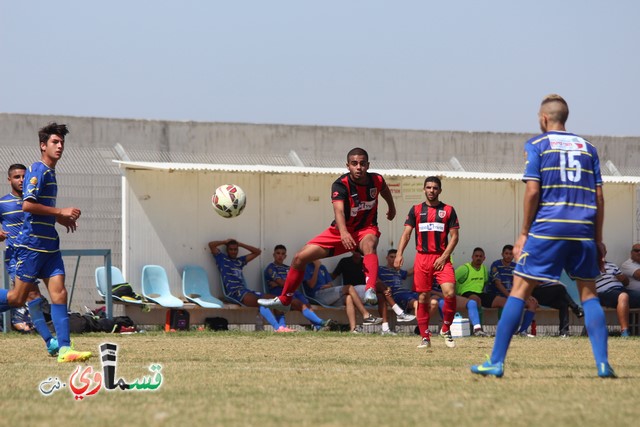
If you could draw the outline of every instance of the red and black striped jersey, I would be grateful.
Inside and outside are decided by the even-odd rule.
[[[332,186],[332,193],[331,198],[333,203],[344,203],[344,212],[347,227],[349,231],[354,231],[363,229],[372,226],[377,226],[377,219],[378,197],[381,191],[387,187],[386,183],[383,177],[376,173],[367,173],[368,180],[367,184],[360,185],[355,183],[351,178],[349,173],[343,175],[335,181]],[[330,226],[336,226],[335,219]]]
[[[459,225],[457,215],[454,208],[441,202],[435,207],[428,206],[425,201],[423,203],[413,206],[410,210],[405,221],[405,226],[409,226],[416,229],[415,235],[416,245],[416,249],[419,253],[438,254],[443,253],[447,246],[449,233],[450,229],[458,229]]]

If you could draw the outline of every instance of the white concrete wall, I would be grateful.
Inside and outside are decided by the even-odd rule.
[[[368,150],[372,161],[399,161],[414,165],[419,162],[436,161],[448,161],[453,155],[464,161],[474,162],[477,170],[481,170],[484,164],[510,166],[522,164],[523,143],[538,130],[536,119],[532,117],[530,133],[509,133],[357,128],[325,126],[296,126],[272,124],[185,122],[32,115],[0,113],[0,146],[30,144],[37,150],[37,129],[50,121],[68,123],[70,127],[69,147],[106,147],[110,149],[118,142],[127,150],[163,153],[168,157],[182,153],[234,153],[238,155],[285,153],[292,149],[311,163],[327,158],[343,158],[347,150],[358,145]],[[602,163],[609,159],[626,174],[637,174],[640,163],[640,136],[618,137],[584,135],[598,147]],[[624,168],[631,168],[637,172],[625,172]]]

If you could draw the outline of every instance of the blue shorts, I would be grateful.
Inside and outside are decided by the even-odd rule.
[[[594,241],[562,240],[543,239],[529,236],[525,244],[521,255],[516,264],[514,274],[525,278],[543,281],[551,281],[558,282],[564,269],[573,280],[595,280],[599,275],[597,248]]]
[[[294,292],[293,298],[302,301],[302,303],[306,305],[310,305],[310,303],[308,299],[301,291],[298,290]],[[271,289],[271,294],[277,295],[281,295],[283,291],[283,287],[274,287],[272,288]]]
[[[28,283],[35,283],[38,278],[45,279],[60,275],[65,275],[65,269],[60,251],[51,253],[35,251],[20,247],[15,250],[16,269],[15,274],[21,281]]]
[[[401,291],[391,294],[396,303],[405,311],[409,310],[409,311],[413,309],[413,307],[407,307],[407,306],[411,300],[418,300],[418,293],[410,291]]]
[[[253,294],[260,299],[263,295],[262,293],[251,290],[240,284],[238,285],[226,288],[226,294],[231,298],[241,303],[245,295],[249,293]]]

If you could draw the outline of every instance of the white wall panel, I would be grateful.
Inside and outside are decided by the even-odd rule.
[[[199,264],[208,271],[213,295],[220,295],[217,269],[207,246],[208,241],[232,238],[263,249],[263,255],[244,268],[249,287],[255,290],[262,290],[262,270],[272,259],[273,246],[282,242],[288,249],[288,264],[299,248],[329,225],[334,217],[330,198],[330,186],[337,176],[324,175],[208,172],[189,171],[178,172],[127,170],[129,184],[127,218],[130,232],[127,237],[128,279],[139,289],[142,266],[146,264],[158,264],[164,266],[170,278],[172,291],[177,296],[181,296],[181,271],[185,264]],[[473,247],[480,246],[486,250],[487,263],[499,258],[502,245],[513,243],[519,230],[522,214],[523,183],[509,181],[462,180],[444,180],[441,201],[455,206],[460,221],[460,241],[454,253],[454,264],[459,265],[470,260]],[[634,227],[634,189],[633,185],[607,184],[605,192],[607,211],[605,225],[605,238],[612,261],[620,263],[627,255]],[[387,177],[389,184],[413,191],[396,193],[395,202],[398,216],[391,222],[386,219],[387,206],[384,200],[380,199],[379,222],[382,234],[378,250],[382,264],[387,250],[397,245],[407,213],[412,205],[425,199],[419,190],[425,178],[401,178]],[[227,219],[216,214],[211,205],[211,195],[217,186],[229,183],[240,185],[247,195],[247,207],[240,217]],[[415,251],[413,236],[405,255],[406,267],[412,266]],[[331,271],[338,261],[337,257],[323,261]]]

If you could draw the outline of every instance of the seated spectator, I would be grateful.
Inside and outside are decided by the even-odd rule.
[[[513,245],[505,245],[502,250],[502,258],[495,261],[491,264],[490,273],[490,280],[486,287],[484,292],[488,294],[508,298],[513,284],[513,272],[516,265],[513,259]],[[525,303],[525,311],[519,328],[516,332],[517,335],[534,337],[526,332],[533,321],[538,304],[535,298],[531,297]]]
[[[472,261],[464,264],[460,266],[455,270],[456,284],[455,290],[457,295],[474,300],[478,305],[488,308],[503,308],[506,302],[506,297],[495,294],[486,293],[484,290],[489,281],[489,277],[487,269],[483,264],[485,257],[484,249],[477,247],[473,249],[472,257]]]
[[[264,271],[264,280],[271,295],[281,295],[283,288],[289,268],[289,266],[283,263],[286,258],[286,247],[280,244],[275,246],[273,255],[274,261],[267,266]],[[294,295],[291,305],[292,310],[301,311],[304,317],[310,321],[313,329],[317,331],[324,328],[329,328],[334,322],[330,319],[324,320],[317,316],[312,310],[307,299],[303,293],[297,290]],[[282,312],[277,318],[279,325],[286,328],[285,316]]]
[[[596,288],[601,305],[607,307],[616,309],[617,315],[621,329],[621,336],[625,337],[629,337],[629,308],[640,308],[640,291],[628,288],[629,278],[623,274],[615,264],[610,262],[605,262],[604,270],[596,281]]]
[[[249,307],[258,307],[260,313],[276,332],[293,332],[293,330],[280,325],[270,310],[264,307],[258,305],[257,300],[261,297],[275,297],[268,294],[267,295],[248,289],[245,285],[245,280],[243,274],[243,269],[246,264],[256,258],[261,254],[261,250],[257,248],[237,241],[233,239],[228,239],[220,241],[211,241],[208,245],[213,255],[221,275],[222,284],[225,288],[225,293],[234,299]],[[238,256],[240,247],[249,251],[249,255]],[[225,244],[227,253],[223,253],[218,247]]]
[[[629,278],[629,284],[627,285],[627,289],[636,291],[640,291],[640,243],[635,243],[632,247],[630,254],[630,258],[628,259],[622,264],[620,269],[623,274]]]
[[[584,317],[584,311],[570,296],[566,288],[562,283],[554,282],[542,282],[532,291],[532,296],[537,300],[538,304],[553,308],[559,310],[559,336],[564,337],[569,336],[569,309],[571,309],[578,318]]]
[[[365,286],[365,282],[366,280],[363,268],[363,255],[358,251],[353,251],[351,256],[341,258],[331,274],[332,279],[334,280],[341,276],[343,285],[350,285],[354,287],[362,300],[364,300]]]
[[[358,333],[363,330],[356,322],[356,308],[362,316],[364,324],[380,324],[383,320],[370,314],[366,309],[361,299],[352,285],[336,286],[329,272],[320,260],[316,260],[311,263],[307,264],[304,276],[303,285],[307,294],[321,303],[326,305],[337,306],[345,306],[345,310],[347,315],[351,332]]]
[[[362,253],[354,251],[351,256],[342,258],[338,263],[332,274],[333,280],[342,274],[343,284],[353,285],[360,298],[365,301],[365,278]],[[378,311],[382,319],[382,331],[386,334],[392,334],[388,322],[386,304],[393,308],[396,304],[390,292],[386,292],[386,287],[382,281],[378,280],[375,288],[377,297]],[[398,321],[410,321],[414,318],[407,319],[403,311],[402,316],[398,316]]]
[[[415,312],[417,308],[418,298],[418,294],[410,290],[403,286],[403,282],[409,276],[413,275],[413,267],[407,270],[394,268],[394,263],[397,253],[397,249],[390,249],[387,254],[386,258],[387,264],[379,267],[378,273],[378,277],[389,290],[395,303],[391,308],[397,315],[398,322],[409,322],[415,319],[415,316],[407,314],[407,312]]]

